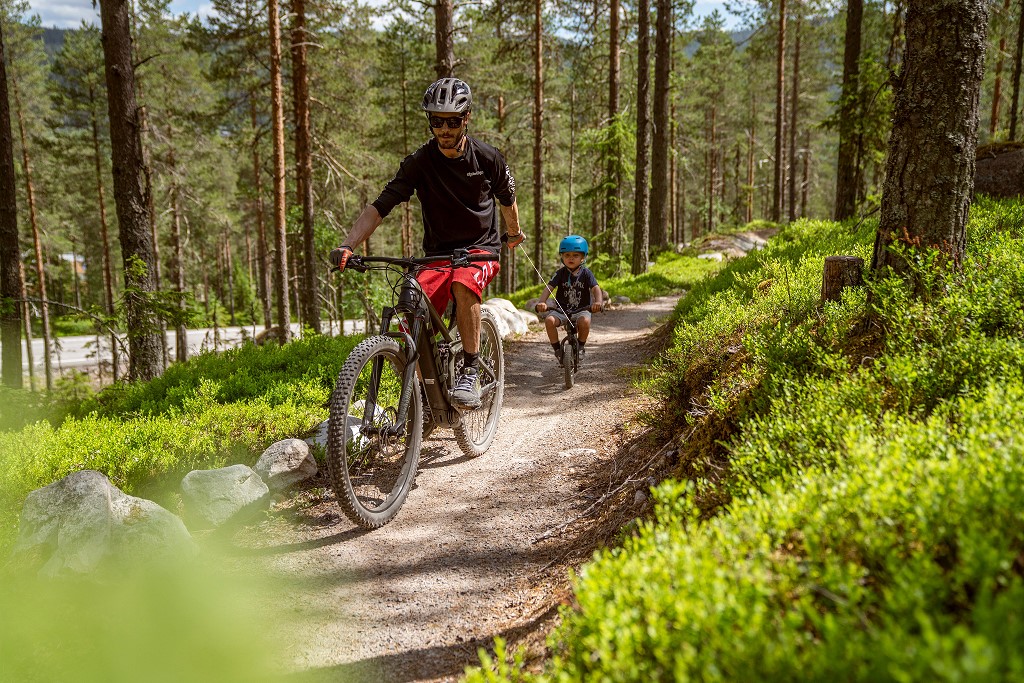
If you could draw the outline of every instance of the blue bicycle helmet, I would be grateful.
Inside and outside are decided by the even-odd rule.
[[[577,235],[569,235],[561,240],[559,247],[559,254],[570,252],[579,252],[587,256],[589,252],[589,246],[586,239]]]

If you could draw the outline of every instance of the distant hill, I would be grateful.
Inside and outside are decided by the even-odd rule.
[[[45,52],[52,57],[61,49],[64,43],[65,34],[69,31],[76,29],[43,28],[43,37]]]

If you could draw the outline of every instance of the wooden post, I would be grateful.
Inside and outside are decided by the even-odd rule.
[[[860,257],[840,255],[826,257],[824,261],[823,278],[821,293],[821,302],[832,300],[836,301],[840,300],[842,290],[849,286],[859,286],[863,284],[863,276],[864,260]]]

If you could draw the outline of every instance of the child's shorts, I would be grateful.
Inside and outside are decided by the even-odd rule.
[[[452,269],[448,261],[440,261],[436,263],[438,270],[424,270],[418,273],[416,278],[439,314],[443,315],[452,296],[451,291],[454,282],[460,282],[481,298],[485,288],[499,271],[499,261],[476,261],[465,267]],[[475,254],[490,253],[483,250],[474,249],[469,252]]]
[[[567,321],[567,317],[557,308],[553,310],[549,309],[548,315],[555,318],[557,322],[557,325],[564,325]],[[572,314],[571,318],[575,326],[581,318],[585,318],[589,321],[592,316],[590,310],[585,310]]]

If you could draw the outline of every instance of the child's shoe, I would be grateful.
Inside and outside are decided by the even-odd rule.
[[[561,346],[557,346],[559,347],[553,349],[554,354],[558,363],[559,367],[563,367],[563,351]]]

